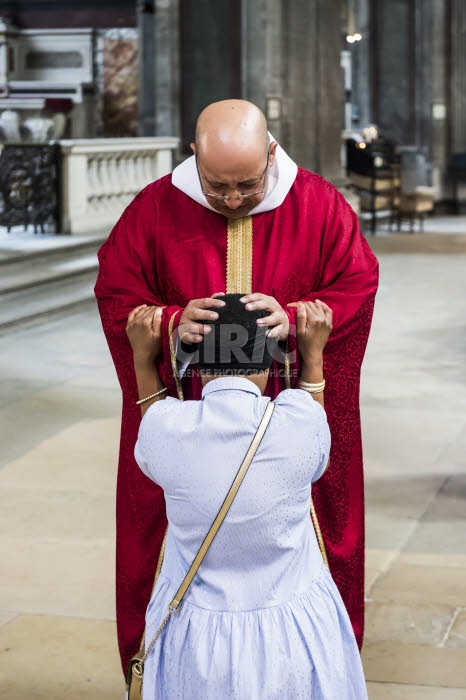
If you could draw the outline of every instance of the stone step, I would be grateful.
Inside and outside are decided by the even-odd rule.
[[[80,275],[85,271],[97,270],[98,264],[96,252],[83,255],[76,253],[69,255],[52,255],[44,259],[29,259],[7,264],[0,264],[0,299],[6,293],[33,288],[49,282],[58,281]]]
[[[79,277],[84,273],[92,270],[96,273],[98,267],[96,253],[74,259],[54,262],[53,264],[50,260],[47,265],[38,265],[32,262],[25,266],[25,263],[17,263],[4,273],[3,266],[0,266],[0,296],[10,292],[20,291],[23,289],[31,289],[51,282],[55,282],[72,277]]]
[[[98,269],[97,251],[107,236],[103,234],[97,234],[90,237],[77,239],[61,236],[45,239],[36,238],[29,241],[12,241],[0,247],[0,334],[19,326],[33,325],[44,320],[44,318],[61,316],[86,304],[95,303],[93,291]]]
[[[4,333],[19,326],[23,328],[41,322],[46,318],[53,318],[62,316],[86,305],[95,305],[93,290],[96,278],[96,267],[91,270],[87,269],[70,277],[41,283],[36,287],[27,287],[3,293],[0,298],[1,303],[0,318],[0,333]]]
[[[38,262],[52,260],[65,256],[70,258],[95,252],[106,239],[107,234],[99,232],[85,236],[75,236],[59,235],[43,237],[39,236],[17,237],[18,238],[2,236],[0,240],[0,267],[14,265],[25,261]]]

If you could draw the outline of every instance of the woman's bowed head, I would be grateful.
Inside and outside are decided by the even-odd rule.
[[[270,336],[270,327],[264,323],[268,312],[262,308],[248,309],[250,305],[241,294],[222,295],[222,306],[214,305],[210,308],[217,311],[207,323],[209,327],[202,337],[202,341],[196,345],[196,356],[194,361],[198,363],[204,380],[210,375],[218,376],[223,373],[244,376],[262,375],[266,381],[278,339]],[[317,377],[321,378],[323,369],[323,350],[332,329],[332,311],[323,301],[297,302],[296,331],[298,349],[302,358],[301,377],[305,382],[315,382]],[[136,375],[154,371],[155,362],[161,353],[161,323],[162,309],[144,304],[134,309],[129,315],[126,330],[132,348]],[[212,298],[213,303],[220,300]]]
[[[302,357],[316,356],[322,353],[332,329],[332,310],[321,300],[299,302],[288,305],[297,307],[297,326],[296,330],[299,350]],[[159,356],[161,349],[161,331],[162,307],[155,307],[144,304],[135,308],[129,315],[126,330],[133,352],[135,362],[141,359],[154,361]],[[259,316],[257,322],[259,329],[262,324]],[[238,295],[228,295],[228,297],[235,297]]]

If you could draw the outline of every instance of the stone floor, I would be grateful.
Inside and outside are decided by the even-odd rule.
[[[380,244],[381,280],[372,334],[363,370],[362,405],[366,472],[367,516],[367,621],[363,658],[371,700],[466,700],[466,247],[422,252],[423,243],[408,252],[391,252],[386,240],[371,241],[375,248]],[[93,305],[84,312],[0,337],[0,445],[0,542],[3,564],[0,579],[0,696],[6,700],[27,700],[40,696],[52,700],[112,700],[124,697],[115,638],[113,579],[114,535],[114,495],[119,426],[120,394]]]

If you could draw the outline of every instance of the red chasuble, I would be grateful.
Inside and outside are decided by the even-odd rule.
[[[123,408],[117,492],[117,530],[116,591],[118,636],[123,669],[137,650],[144,630],[144,619],[166,524],[164,493],[139,470],[133,455],[140,419],[137,390],[130,346],[125,333],[127,316],[134,307],[143,303],[163,306],[163,355],[158,369],[172,396],[178,395],[169,346],[169,324],[176,328],[183,308],[192,299],[210,296],[217,292],[227,291],[250,291],[233,288],[249,281],[252,291],[274,296],[288,312],[291,329],[295,321],[295,308],[285,308],[288,303],[319,298],[333,308],[334,328],[325,349],[324,370],[326,381],[325,404],[332,436],[330,467],[313,489],[313,497],[327,551],[331,572],[347,607],[358,642],[362,643],[364,615],[364,507],[362,454],[359,409],[359,385],[360,371],[370,328],[378,277],[378,263],[360,232],[356,215],[334,187],[316,175],[301,169],[283,204],[272,210],[234,222],[200,205],[171,184],[170,174],[149,185],[129,205],[99,253],[100,270],[95,290],[103,326],[123,393]],[[266,393],[272,397],[285,388],[283,365],[274,364]],[[181,381],[185,398],[200,399],[201,386],[198,378],[185,377]],[[252,225],[252,274],[241,267],[251,245],[251,221]],[[291,364],[292,387],[299,376],[298,357]],[[290,335],[289,350],[296,350],[294,335]]]

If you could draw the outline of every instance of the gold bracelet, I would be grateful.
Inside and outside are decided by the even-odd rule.
[[[167,391],[167,387],[163,388],[157,392],[149,396],[139,400],[136,403],[136,405],[140,405],[154,398]]]
[[[322,382],[316,383],[307,383],[302,380],[298,380],[297,386],[301,389],[307,391],[312,394],[315,394],[323,392],[325,388],[325,378]]]

